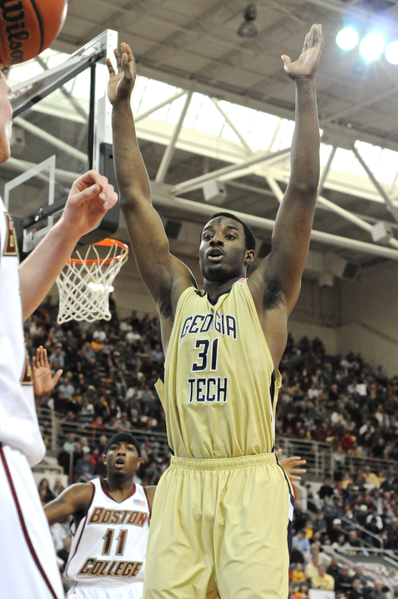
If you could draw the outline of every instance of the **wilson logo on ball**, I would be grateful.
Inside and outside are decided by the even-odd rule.
[[[11,24],[4,28],[7,35],[9,53],[11,60],[11,64],[19,63],[24,61],[23,42],[29,38],[29,33],[25,27],[25,22],[22,20],[25,19],[25,13],[23,9],[23,5],[21,0],[0,0],[0,4],[1,16],[4,21]]]
[[[67,8],[67,0],[0,0],[0,62],[6,65],[14,65],[34,58],[49,46],[59,33],[65,20]]]

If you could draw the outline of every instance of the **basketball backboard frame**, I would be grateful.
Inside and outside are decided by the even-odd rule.
[[[107,56],[112,56],[114,48],[118,46],[118,32],[108,29],[79,49],[64,62],[12,87],[10,99],[15,117],[23,113],[87,69],[91,69],[90,109],[88,126],[88,136],[87,169],[94,168],[115,182],[113,166],[110,162],[112,139],[112,108],[107,99],[106,90],[100,95],[95,92],[95,72],[96,64]],[[22,227],[24,231],[23,251],[32,251],[52,226],[52,215],[63,210],[67,197],[54,203],[54,185],[56,173],[54,156],[34,167],[6,184],[8,194],[13,189],[45,170],[49,173],[50,187],[53,191],[49,193],[48,204],[35,213],[22,219]],[[120,208],[118,203],[105,217],[96,230],[81,240],[81,244],[87,244],[112,235],[118,228]],[[32,226],[46,218],[48,219],[47,225],[38,231],[28,231]],[[108,159],[104,161],[104,153]]]

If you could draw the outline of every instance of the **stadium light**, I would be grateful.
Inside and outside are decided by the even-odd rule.
[[[398,41],[397,41],[390,43],[387,47],[385,51],[385,55],[386,59],[390,64],[397,65],[398,63]]]
[[[369,62],[375,60],[380,56],[383,51],[385,43],[383,36],[379,33],[375,32],[368,35],[361,41],[360,46],[360,51],[364,59]]]
[[[352,27],[346,27],[337,34],[336,38],[336,42],[338,46],[342,49],[347,51],[351,50],[357,46],[359,39],[359,35]]]

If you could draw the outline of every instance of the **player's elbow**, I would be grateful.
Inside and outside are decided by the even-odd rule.
[[[295,195],[299,197],[304,200],[311,201],[315,201],[318,191],[318,176],[313,178],[308,178],[302,181],[293,182],[289,184],[290,191],[294,191]]]
[[[123,212],[134,212],[139,209],[139,208],[142,203],[149,204],[151,203],[150,189],[147,190],[137,189],[131,186],[120,187],[120,202],[121,208]]]

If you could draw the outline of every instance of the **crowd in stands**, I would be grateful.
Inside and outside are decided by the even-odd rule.
[[[158,319],[146,315],[140,319],[133,310],[131,317],[119,322],[114,304],[112,321],[92,324],[72,321],[61,326],[56,323],[57,308],[49,297],[25,325],[28,349],[31,356],[39,345],[46,347],[53,370],[63,368],[63,376],[50,401],[50,405],[58,412],[64,413],[64,420],[85,426],[88,438],[92,429],[100,432],[126,430],[165,432],[165,418],[154,384],[163,370],[163,356]],[[295,344],[290,335],[286,350],[280,365],[283,383],[279,395],[276,428],[276,435],[332,443],[336,460],[344,463],[345,456],[394,460],[398,460],[398,377],[388,379],[381,366],[372,370],[359,355],[333,356],[326,355],[323,343],[317,338],[311,342],[305,337]]]
[[[328,356],[322,343],[318,338],[310,342],[306,336],[296,344],[289,335],[287,347],[279,368],[281,372],[283,384],[279,393],[277,423],[277,435],[331,443],[335,453],[335,459],[343,463],[346,456],[392,460],[398,460],[398,377],[389,378],[384,374],[381,366],[371,369],[359,355],[335,356]]]
[[[340,554],[351,554],[355,548],[380,547],[380,536],[385,548],[398,553],[398,484],[393,469],[377,467],[378,459],[394,461],[398,459],[398,377],[388,378],[381,367],[372,370],[359,355],[328,356],[320,339],[309,340],[305,337],[295,344],[290,335],[280,366],[283,383],[279,393],[276,423],[276,436],[330,443],[338,466],[317,493],[308,484],[308,510],[304,513],[297,501],[294,523],[290,599],[307,599],[309,587],[333,588],[339,596],[349,599],[384,599],[384,591],[378,586],[369,588],[359,569],[353,573],[341,568],[322,551],[322,545],[330,545]],[[105,474],[102,456],[107,436],[123,430],[143,434],[165,433],[165,416],[153,384],[163,372],[163,356],[158,319],[146,315],[140,319],[134,310],[130,317],[120,321],[111,298],[112,321],[92,324],[74,321],[61,326],[56,323],[57,307],[48,298],[25,325],[26,341],[30,357],[41,344],[47,349],[52,370],[64,369],[60,382],[50,398],[45,398],[40,406],[48,406],[58,413],[60,438],[64,439],[58,460],[68,475],[72,455],[74,480],[86,481]],[[141,445],[142,458],[136,479],[144,484],[156,484],[169,462],[170,452],[159,453],[160,444],[152,437]],[[38,489],[44,504],[63,490],[60,482],[51,490],[44,480]],[[369,465],[356,471],[355,476],[343,470],[348,458],[364,458]],[[57,551],[66,553],[69,534],[58,526]],[[358,531],[353,524],[360,524],[368,533]]]
[[[31,357],[38,346],[43,345],[47,350],[52,370],[63,369],[63,376],[48,402],[49,406],[62,415],[59,426],[65,433],[78,427],[81,434],[75,441],[75,464],[87,450],[81,443],[90,443],[91,437],[123,431],[165,432],[165,417],[154,384],[163,370],[164,357],[161,346],[159,320],[148,315],[139,318],[134,310],[130,317],[120,321],[112,298],[110,303],[112,318],[109,322],[91,323],[73,321],[61,326],[56,323],[57,309],[49,297],[25,325],[27,346]],[[311,342],[305,337],[296,344],[290,335],[286,350],[280,365],[283,383],[279,395],[276,424],[276,436],[331,443],[336,463],[342,468],[347,457],[356,458],[398,460],[398,377],[388,378],[381,367],[372,370],[359,355],[333,356],[326,355],[323,343],[317,338]],[[148,457],[158,459],[155,448]],[[91,470],[87,462],[80,467]],[[139,474],[146,480],[145,472]]]
[[[347,565],[338,566],[339,556],[354,559],[358,556],[368,556],[372,548],[383,548],[395,553],[398,551],[398,483],[384,478],[375,485],[376,475],[368,470],[363,474],[360,470],[352,480],[347,472],[341,480],[335,481],[327,477],[318,490],[313,489],[314,485],[307,483],[307,510],[303,512],[300,501],[296,502],[293,529],[291,560],[291,588],[290,599],[307,599],[309,587],[335,591],[337,597],[348,599],[383,599],[385,590],[381,584],[371,585],[362,573],[360,565],[351,572]]]
[[[154,386],[163,370],[164,358],[160,342],[160,329],[158,319],[145,316],[139,319],[133,310],[130,318],[119,322],[113,301],[110,303],[112,320],[93,324],[73,321],[62,326],[57,324],[56,319],[58,310],[49,297],[25,325],[26,340],[29,353],[32,357],[40,344],[46,349],[51,369],[55,372],[59,369],[63,369],[63,374],[51,397],[43,400],[39,407],[50,406],[58,415],[59,438],[67,438],[59,457],[59,462],[64,468],[65,473],[69,473],[70,452],[73,452],[74,480],[88,480],[94,476],[103,473],[102,453],[104,443],[98,442],[99,437],[105,438],[122,431],[143,433],[138,438],[147,437],[151,440],[143,444],[141,465],[137,475],[143,484],[156,484],[160,476],[169,463],[170,453],[160,455],[159,450],[160,443],[155,440],[153,433],[163,433],[163,446],[165,441],[165,423],[164,412]],[[50,441],[48,431],[43,430],[44,439],[49,447]]]

